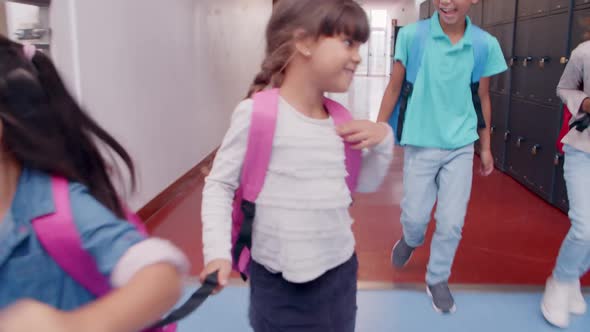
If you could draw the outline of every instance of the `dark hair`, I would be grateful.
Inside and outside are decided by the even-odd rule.
[[[303,29],[307,36],[318,38],[322,36],[332,37],[342,34],[346,35],[356,41],[364,43],[370,38],[370,28],[367,15],[360,5],[353,0],[280,0],[274,6],[272,15],[266,29],[266,49],[265,58],[261,66],[261,70],[256,76],[248,92],[248,97],[270,85],[274,87],[280,86],[284,78],[284,71],[294,52],[294,35],[297,29]]]
[[[85,113],[67,90],[54,65],[48,56],[38,50],[30,61],[24,53],[23,46],[0,35],[0,117],[3,127],[1,141],[3,149],[26,167],[57,175],[85,185],[96,199],[119,217],[124,217],[125,213],[109,174],[110,167],[118,170],[115,162],[108,164],[100,152],[103,145],[108,149],[104,152],[115,152],[122,160],[130,171],[132,189],[135,189],[135,170],[130,156],[118,142]]]

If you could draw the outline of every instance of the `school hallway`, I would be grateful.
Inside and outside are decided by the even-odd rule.
[[[405,270],[395,270],[390,263],[391,246],[401,237],[400,208],[402,185],[403,149],[396,148],[393,163],[384,183],[377,193],[357,195],[352,210],[355,221],[354,227],[360,264],[357,332],[396,331],[550,331],[555,330],[544,321],[539,309],[541,296],[546,279],[550,274],[560,245],[569,227],[569,220],[563,212],[539,198],[509,176],[497,170],[487,179],[474,174],[473,189],[462,240],[456,258],[450,283],[457,300],[457,313],[450,316],[442,316],[434,312],[425,291],[424,278],[429,250],[428,245],[417,249]],[[200,214],[200,205],[204,170],[200,169],[184,180],[185,184],[170,196],[176,197],[155,213],[147,222],[153,234],[171,239],[190,255],[193,275],[197,275],[202,269]],[[181,324],[181,331],[247,331],[248,288],[235,274],[231,286],[219,295],[211,298],[194,314]],[[377,110],[388,79],[381,77],[356,77],[349,94],[331,96],[351,108],[359,117],[376,117],[376,113],[363,113],[365,109]],[[590,315],[573,319],[569,331],[586,331],[590,323]],[[425,243],[429,244],[434,228],[432,223]],[[584,284],[590,285],[588,275]],[[473,172],[479,169],[476,161]]]
[[[561,244],[569,229],[568,202],[563,173],[563,156],[555,148],[563,107],[554,91],[573,48],[589,36],[581,22],[590,21],[590,0],[479,0],[469,14],[473,22],[497,38],[510,69],[492,80],[490,90],[493,111],[491,141],[497,169],[488,177],[479,176],[480,160],[475,158],[472,194],[461,239],[449,281],[458,309],[454,315],[436,314],[425,290],[425,275],[435,223],[431,221],[424,246],[417,249],[403,271],[392,268],[391,248],[402,235],[400,205],[403,193],[403,149],[395,146],[393,163],[377,193],[355,194],[351,211],[359,264],[357,332],[485,332],[558,331],[544,320],[539,306],[546,281],[551,274]],[[75,97],[87,108],[89,113],[130,151],[138,170],[138,191],[124,198],[145,222],[151,234],[174,242],[190,259],[192,273],[183,293],[185,299],[199,286],[198,275],[203,268],[201,210],[203,183],[237,104],[243,99],[264,57],[264,31],[275,0],[169,0],[164,2],[152,0],[8,0],[0,4],[0,33],[31,43],[51,55]],[[433,14],[432,0],[361,0],[371,23],[370,41],[361,48],[362,59],[349,93],[328,95],[351,110],[355,118],[375,120],[389,79],[395,39],[398,29]],[[248,312],[249,288],[234,271],[230,284],[223,292],[206,300],[202,307],[180,322],[179,332],[249,332]],[[587,332],[590,328],[590,313],[572,318],[568,332]],[[581,280],[586,298],[590,302],[590,273]]]

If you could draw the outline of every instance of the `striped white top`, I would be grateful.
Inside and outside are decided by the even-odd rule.
[[[281,97],[277,121],[277,125],[269,167],[263,188],[256,202],[256,214],[254,222],[252,257],[272,272],[281,272],[286,280],[300,283],[310,281],[349,259],[354,252],[355,242],[351,229],[352,219],[348,211],[351,201],[351,195],[345,181],[346,175],[344,144],[341,137],[337,135],[332,118],[321,120],[309,118],[296,110]],[[231,259],[231,205],[235,190],[239,184],[242,163],[245,155],[253,101],[249,99],[239,104],[233,115],[230,127],[217,154],[211,173],[207,178],[203,194],[202,216],[205,263],[218,258]],[[391,131],[385,140],[373,149],[364,152],[363,165],[359,180],[358,191],[365,192],[376,190],[386,174],[393,155],[393,136]]]

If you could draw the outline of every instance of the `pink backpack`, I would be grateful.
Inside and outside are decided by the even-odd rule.
[[[249,275],[249,264],[251,259],[252,229],[255,212],[255,202],[262,189],[269,164],[272,150],[272,144],[276,127],[279,99],[279,89],[273,89],[254,94],[254,104],[249,133],[247,149],[242,169],[240,185],[235,194],[232,215],[232,246],[233,268],[240,273],[245,281]],[[360,150],[353,150],[350,144],[345,143],[346,168],[349,175],[346,179],[347,184],[351,192],[355,191],[362,161],[362,155]],[[336,125],[341,125],[353,119],[350,112],[335,101],[325,98],[324,104],[328,112],[334,120]]]
[[[63,270],[77,282],[97,297],[102,297],[111,291],[111,287],[107,278],[100,273],[93,257],[83,249],[81,239],[73,219],[70,204],[68,181],[64,178],[52,177],[52,188],[55,205],[55,213],[43,216],[34,220],[32,224],[39,241],[48,253]],[[127,220],[135,226],[142,234],[147,234],[145,227],[137,215],[127,211]],[[176,323],[161,327],[148,329],[144,332],[176,332]]]

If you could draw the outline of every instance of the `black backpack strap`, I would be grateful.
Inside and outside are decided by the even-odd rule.
[[[234,247],[232,251],[233,260],[236,262],[240,262],[240,257],[244,249],[251,250],[252,246],[252,235],[254,218],[255,216],[256,206],[254,203],[244,200],[242,200],[240,207],[243,214],[243,218],[242,225],[239,232],[237,240]],[[244,273],[240,273],[241,277],[244,281],[247,281],[247,277]]]
[[[570,126],[570,130],[574,128],[576,128],[577,131],[582,132],[587,129],[590,125],[590,114],[585,114],[583,117],[573,122]]]
[[[209,297],[218,286],[218,271],[208,275],[202,286],[198,290],[194,292],[188,300],[177,309],[173,311],[166,317],[157,323],[150,327],[150,329],[157,329],[171,324],[184,318],[193,312],[203,304],[205,300]]]

